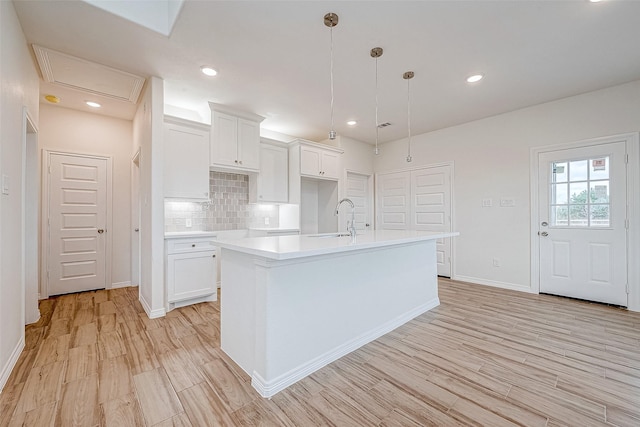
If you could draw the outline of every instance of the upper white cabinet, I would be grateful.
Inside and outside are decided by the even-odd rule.
[[[288,149],[286,144],[263,138],[260,145],[260,166],[258,175],[250,175],[249,180],[249,194],[251,203],[288,203]]]
[[[223,170],[235,171],[258,172],[260,165],[260,123],[264,118],[256,114],[234,110],[219,104],[209,102],[212,115],[210,162],[211,167]]]
[[[165,150],[164,173],[164,196],[168,198],[176,198],[209,201],[209,126],[204,124],[165,115],[164,132],[164,146]]]
[[[300,150],[300,174],[305,176],[328,179],[338,180],[340,177],[340,167],[341,153],[328,148],[313,146],[301,145]]]

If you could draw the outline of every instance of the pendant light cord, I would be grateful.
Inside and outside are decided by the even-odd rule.
[[[331,137],[334,133],[334,74],[333,67],[334,69],[333,52],[333,27],[330,27],[330,82],[331,92],[330,115],[331,126],[330,133],[330,139],[335,139]]]
[[[375,155],[379,154],[378,146],[379,132],[378,108],[378,57],[376,57],[375,60],[375,108],[375,120],[376,130],[375,151]]]
[[[407,162],[411,162],[412,159],[411,154],[411,112],[410,105],[411,107],[410,98],[410,79],[407,79],[407,110],[408,132],[408,151]]]

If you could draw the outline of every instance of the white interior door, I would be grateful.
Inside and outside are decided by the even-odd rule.
[[[355,222],[357,231],[366,231],[370,229],[371,221],[371,195],[369,185],[370,176],[351,172],[347,172],[346,185],[345,193],[346,197],[353,201],[355,208]],[[347,209],[341,210],[341,223],[340,230],[346,230],[347,224],[346,222],[351,219],[351,212]]]
[[[377,218],[376,229],[386,229],[405,230],[410,229],[410,172],[397,172],[395,173],[381,174],[376,177]]]
[[[598,145],[539,153],[539,204],[540,292],[627,306],[627,221],[626,145],[624,141]]]
[[[106,288],[106,245],[107,201],[107,159],[90,157],[58,154],[51,153],[49,157],[49,180],[48,215],[49,223],[48,280],[48,294],[53,295],[97,289]]]
[[[451,178],[450,165],[415,170],[411,172],[411,229],[439,232],[451,232]],[[437,260],[437,268],[439,276],[451,277],[451,238],[437,240],[436,244]]]

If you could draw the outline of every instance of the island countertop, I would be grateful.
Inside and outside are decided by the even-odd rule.
[[[356,235],[356,242],[353,243],[350,236],[334,237],[336,233],[263,237],[236,239],[216,239],[215,244],[219,247],[274,260],[285,260],[366,249],[399,245],[404,245],[416,242],[458,236],[459,232],[437,232],[393,230],[375,230]]]

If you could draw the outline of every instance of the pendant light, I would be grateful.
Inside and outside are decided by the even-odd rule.
[[[370,50],[370,54],[375,60],[375,119],[376,131],[375,148],[374,152],[377,156],[379,153],[378,145],[379,133],[379,128],[378,111],[379,107],[378,98],[378,59],[383,53],[383,49],[380,47],[376,47]]]
[[[333,13],[327,13],[324,17],[324,24],[330,28],[330,80],[331,92],[330,115],[330,119],[331,125],[329,133],[329,140],[336,140],[336,132],[334,129],[334,89],[333,66],[333,29],[338,23],[339,19],[337,14]]]
[[[406,158],[407,163],[412,161],[411,150],[411,123],[410,100],[410,81],[414,76],[414,71],[408,71],[403,74],[403,79],[407,80],[407,112],[408,134],[408,154]]]

